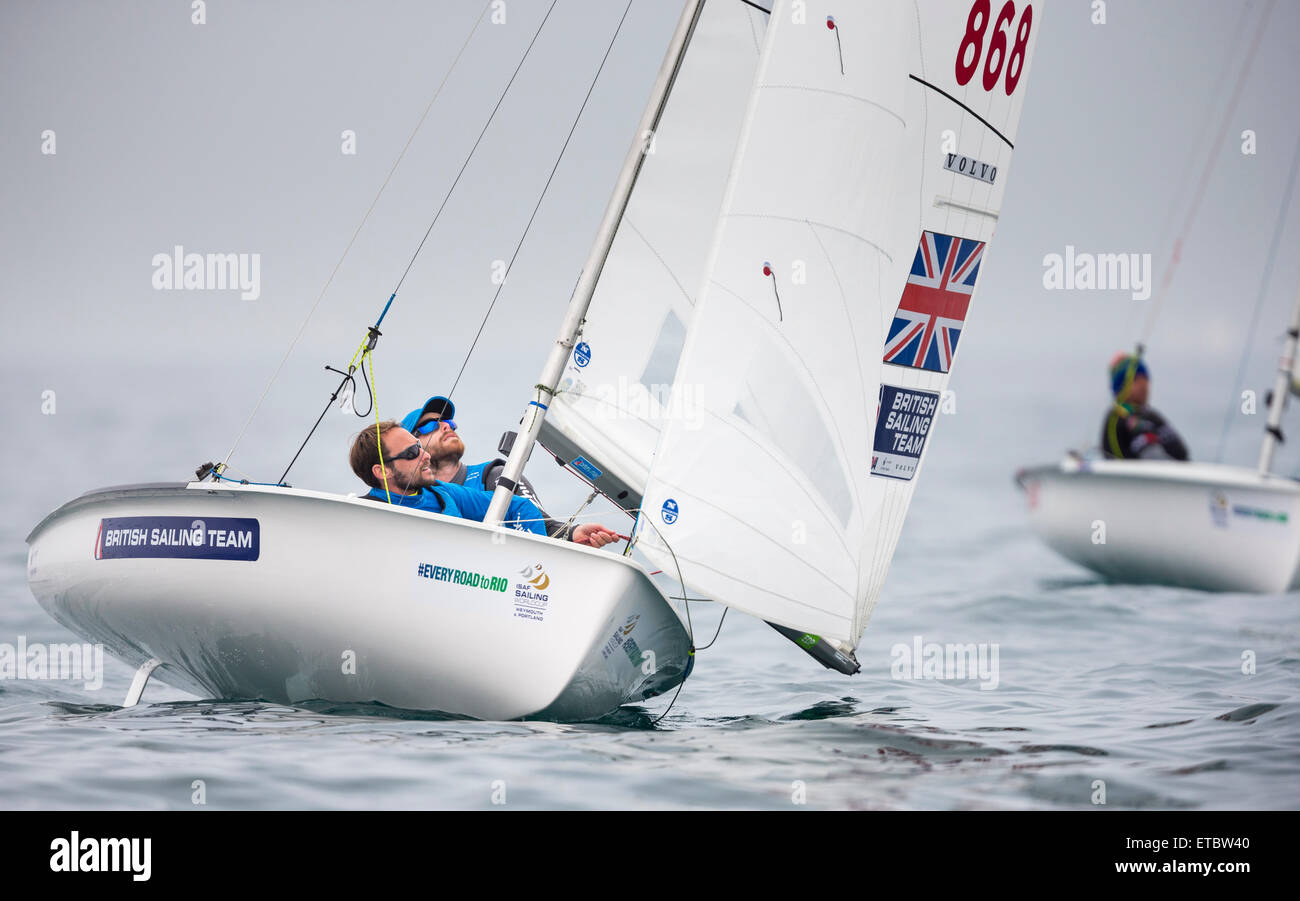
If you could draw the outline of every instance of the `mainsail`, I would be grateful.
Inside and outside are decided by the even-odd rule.
[[[673,395],[645,490],[638,527],[641,550],[696,592],[774,623],[856,645],[886,576],[959,345],[1002,199],[1041,14],[1041,2],[992,4],[987,0],[930,0],[869,4],[779,0],[772,12],[702,284],[676,371]]]
[[[540,433],[542,444],[625,508],[637,509],[669,401],[674,374],[701,281],[757,66],[768,17],[764,10],[733,0],[708,0],[699,14],[655,134],[643,136],[646,156],[593,295],[580,340],[570,356]]]

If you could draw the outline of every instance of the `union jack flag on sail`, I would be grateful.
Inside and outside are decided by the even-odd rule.
[[[911,270],[885,344],[883,362],[946,373],[950,370],[971,297],[975,288],[985,242],[928,231],[923,231]]]

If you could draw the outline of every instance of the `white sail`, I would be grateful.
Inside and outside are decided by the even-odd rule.
[[[653,461],[638,528],[642,551],[696,592],[781,625],[856,644],[879,594],[904,520],[1003,195],[1042,5],[953,0],[859,4],[781,1],[773,11],[703,283],[673,388],[693,400],[690,415],[672,409]]]
[[[702,277],[769,17],[761,9],[733,0],[709,0],[703,6],[655,135],[645,137],[647,155],[596,288],[579,343],[568,362],[542,428],[541,443],[625,506],[636,509],[659,435],[677,363]]]

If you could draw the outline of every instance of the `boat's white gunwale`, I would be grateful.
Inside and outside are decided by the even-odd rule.
[[[173,497],[190,491],[219,496],[233,496],[240,493],[264,494],[278,498],[291,497],[364,507],[381,514],[399,515],[431,520],[489,533],[497,532],[497,528],[474,521],[433,512],[396,506],[365,498],[304,489],[270,486],[190,482],[186,483],[156,483],[134,486],[111,487],[87,492],[65,503],[50,513],[33,528],[25,540],[30,545],[43,529],[62,516],[86,505],[132,497]],[[548,548],[580,552],[633,568],[651,583],[655,584],[642,564],[630,557],[526,532],[511,529],[511,537],[545,543]]]
[[[1271,474],[1260,474],[1257,470],[1224,464],[1162,461],[1116,460],[1079,461],[1068,458],[1063,462],[1024,468],[1017,473],[1016,480],[1022,486],[1029,480],[1049,478],[1110,478],[1198,485],[1208,488],[1229,487],[1300,493],[1300,482],[1287,477]]]

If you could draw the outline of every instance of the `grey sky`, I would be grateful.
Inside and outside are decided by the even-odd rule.
[[[481,3],[259,3],[213,0],[200,27],[185,2],[7,3],[0,7],[0,199],[0,284],[6,340],[6,420],[17,427],[2,460],[11,473],[24,452],[98,430],[97,467],[64,469],[29,505],[47,510],[90,486],[140,479],[180,479],[201,461],[223,456],[478,14]],[[1042,257],[1065,250],[1151,253],[1159,277],[1191,189],[1220,108],[1240,65],[1263,2],[1109,2],[1106,25],[1092,25],[1087,0],[1048,0],[1002,216],[954,374],[960,414],[940,431],[928,467],[959,466],[976,444],[989,472],[1053,458],[1066,445],[1095,437],[1106,396],[1104,366],[1113,352],[1132,343],[1148,305],[1122,292],[1045,291]],[[398,298],[376,357],[382,413],[398,416],[451,381],[492,295],[491,261],[509,257],[616,25],[623,3],[561,0]],[[1156,404],[1184,429],[1196,457],[1213,457],[1299,129],[1300,4],[1276,6],[1213,169],[1210,185],[1149,348]],[[336,279],[234,462],[257,479],[277,476],[334,385],[321,366],[345,364],[388,295],[549,4],[508,0],[506,25],[480,28]],[[680,8],[675,1],[637,0],[457,395],[465,438],[483,457],[520,409],[560,320]],[[260,253],[261,297],[243,302],[236,292],[153,291],[151,258],[179,244],[191,251]],[[1279,336],[1300,275],[1300,195],[1294,198],[1248,369],[1250,385],[1262,389],[1276,363]],[[361,421],[332,413],[290,481],[333,490],[355,490],[342,449]],[[1252,421],[1234,431],[1235,460],[1253,456],[1258,428]],[[58,415],[39,415],[43,390],[57,391]],[[1258,154],[1240,153],[1242,130],[1257,132]],[[339,152],[344,129],[357,132],[357,155]],[[45,129],[57,134],[57,155],[40,153]],[[978,438],[1000,433],[1014,451]],[[555,483],[565,502],[581,491]]]

